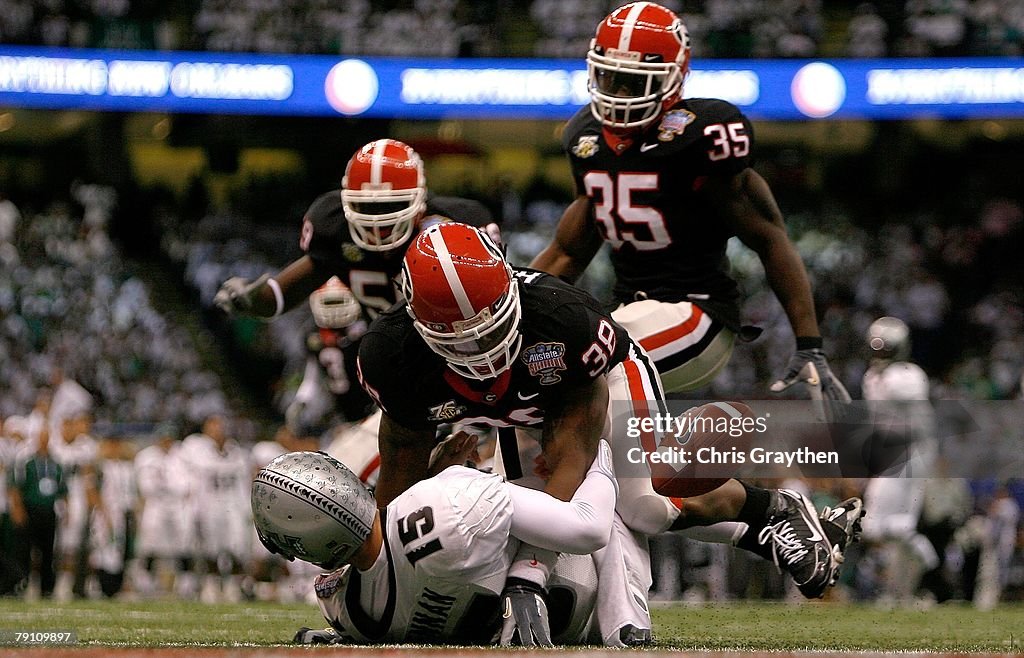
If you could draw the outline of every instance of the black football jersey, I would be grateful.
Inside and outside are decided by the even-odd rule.
[[[311,257],[320,276],[325,280],[331,276],[338,276],[350,289],[371,318],[392,306],[399,299],[395,280],[401,269],[405,246],[384,252],[375,252],[362,249],[352,240],[348,222],[345,218],[339,189],[321,195],[314,201],[304,215],[299,247]],[[421,230],[441,221],[456,221],[483,228],[494,221],[490,212],[484,205],[476,201],[454,197],[428,197],[426,212],[420,223]]]
[[[579,194],[586,194],[593,201],[595,229],[612,248],[611,260],[617,277],[613,295],[617,303],[633,302],[640,291],[648,297],[665,302],[693,301],[735,330],[739,326],[737,285],[730,277],[725,245],[733,233],[723,225],[699,190],[709,176],[732,176],[751,165],[754,133],[748,120],[733,104],[717,99],[687,99],[680,102],[617,155],[602,133],[602,125],[592,116],[589,106],[583,108],[568,122],[563,139]]]
[[[336,410],[350,423],[363,419],[374,411],[375,405],[359,384],[356,374],[356,359],[359,347],[359,341],[366,329],[366,322],[361,320],[342,331],[321,328],[308,334],[306,344],[308,355],[316,360],[323,377],[324,385],[334,398]]]
[[[523,343],[513,366],[494,379],[479,382],[458,377],[441,357],[431,350],[417,332],[404,304],[379,315],[361,341],[358,372],[365,389],[396,422],[411,429],[427,429],[455,421],[474,422],[496,426],[537,426],[543,422],[546,409],[561,398],[563,390],[590,382],[627,358],[633,346],[627,332],[607,315],[593,297],[555,277],[534,270],[514,268],[520,287]]]

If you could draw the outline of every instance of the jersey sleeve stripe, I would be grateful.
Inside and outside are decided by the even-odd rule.
[[[699,340],[711,325],[710,320],[699,307],[693,303],[691,316],[681,323],[646,337],[640,339],[641,346],[657,360],[657,355],[653,354],[654,351],[681,340],[679,345],[672,345],[672,352],[682,349]],[[698,332],[699,328],[704,330]]]
[[[633,359],[626,359],[623,363],[630,396],[633,417],[641,418],[653,416],[649,399],[651,392],[649,382],[645,382],[645,373]],[[658,444],[653,432],[641,430],[640,443],[646,452],[657,452]]]

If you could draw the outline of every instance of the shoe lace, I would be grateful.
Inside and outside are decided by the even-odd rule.
[[[792,525],[788,520],[783,520],[775,524],[765,526],[758,534],[758,542],[762,545],[766,545],[771,542],[772,555],[775,566],[781,569],[779,561],[781,556],[786,565],[792,565],[808,554],[808,548],[800,539]]]

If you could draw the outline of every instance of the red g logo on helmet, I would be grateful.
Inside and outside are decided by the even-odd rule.
[[[460,375],[475,379],[491,378],[510,368],[521,346],[522,338],[518,330],[521,314],[518,284],[501,252],[486,234],[472,227],[457,223],[442,223],[420,233],[406,252],[403,266],[402,287],[416,330],[434,352],[445,358],[450,368]]]
[[[422,160],[412,148],[398,140],[382,139],[365,144],[348,162],[342,182],[342,203],[345,216],[350,225],[353,240],[361,248],[371,251],[387,251],[402,245],[414,232],[416,222],[426,208],[426,187]]]
[[[659,117],[663,110],[675,103],[681,97],[683,80],[689,69],[689,36],[683,23],[671,10],[650,2],[634,2],[616,9],[599,24],[587,56],[591,109],[594,117],[611,129],[630,130],[645,127]]]

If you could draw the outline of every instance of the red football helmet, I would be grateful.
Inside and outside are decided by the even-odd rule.
[[[357,321],[361,314],[361,307],[351,291],[337,276],[333,276],[319,288],[310,295],[309,302],[314,320],[318,327],[330,329],[341,329],[347,327]]]
[[[412,148],[398,140],[380,139],[369,143],[357,151],[348,162],[342,182],[342,203],[345,216],[350,225],[353,240],[361,248],[371,251],[389,251],[403,244],[414,233],[416,222],[426,208],[426,186],[422,160]]]
[[[675,103],[681,95],[683,81],[689,69],[689,36],[683,23],[672,11],[651,2],[634,2],[616,9],[599,24],[587,57],[592,114],[607,127],[620,130],[642,129],[658,118],[663,110]]]
[[[500,250],[486,234],[472,227],[457,223],[441,223],[420,233],[406,252],[403,266],[402,287],[415,328],[430,348],[446,359],[450,368],[461,376],[482,380],[492,378],[510,368],[521,346],[522,337],[518,330],[521,317],[518,283]]]

